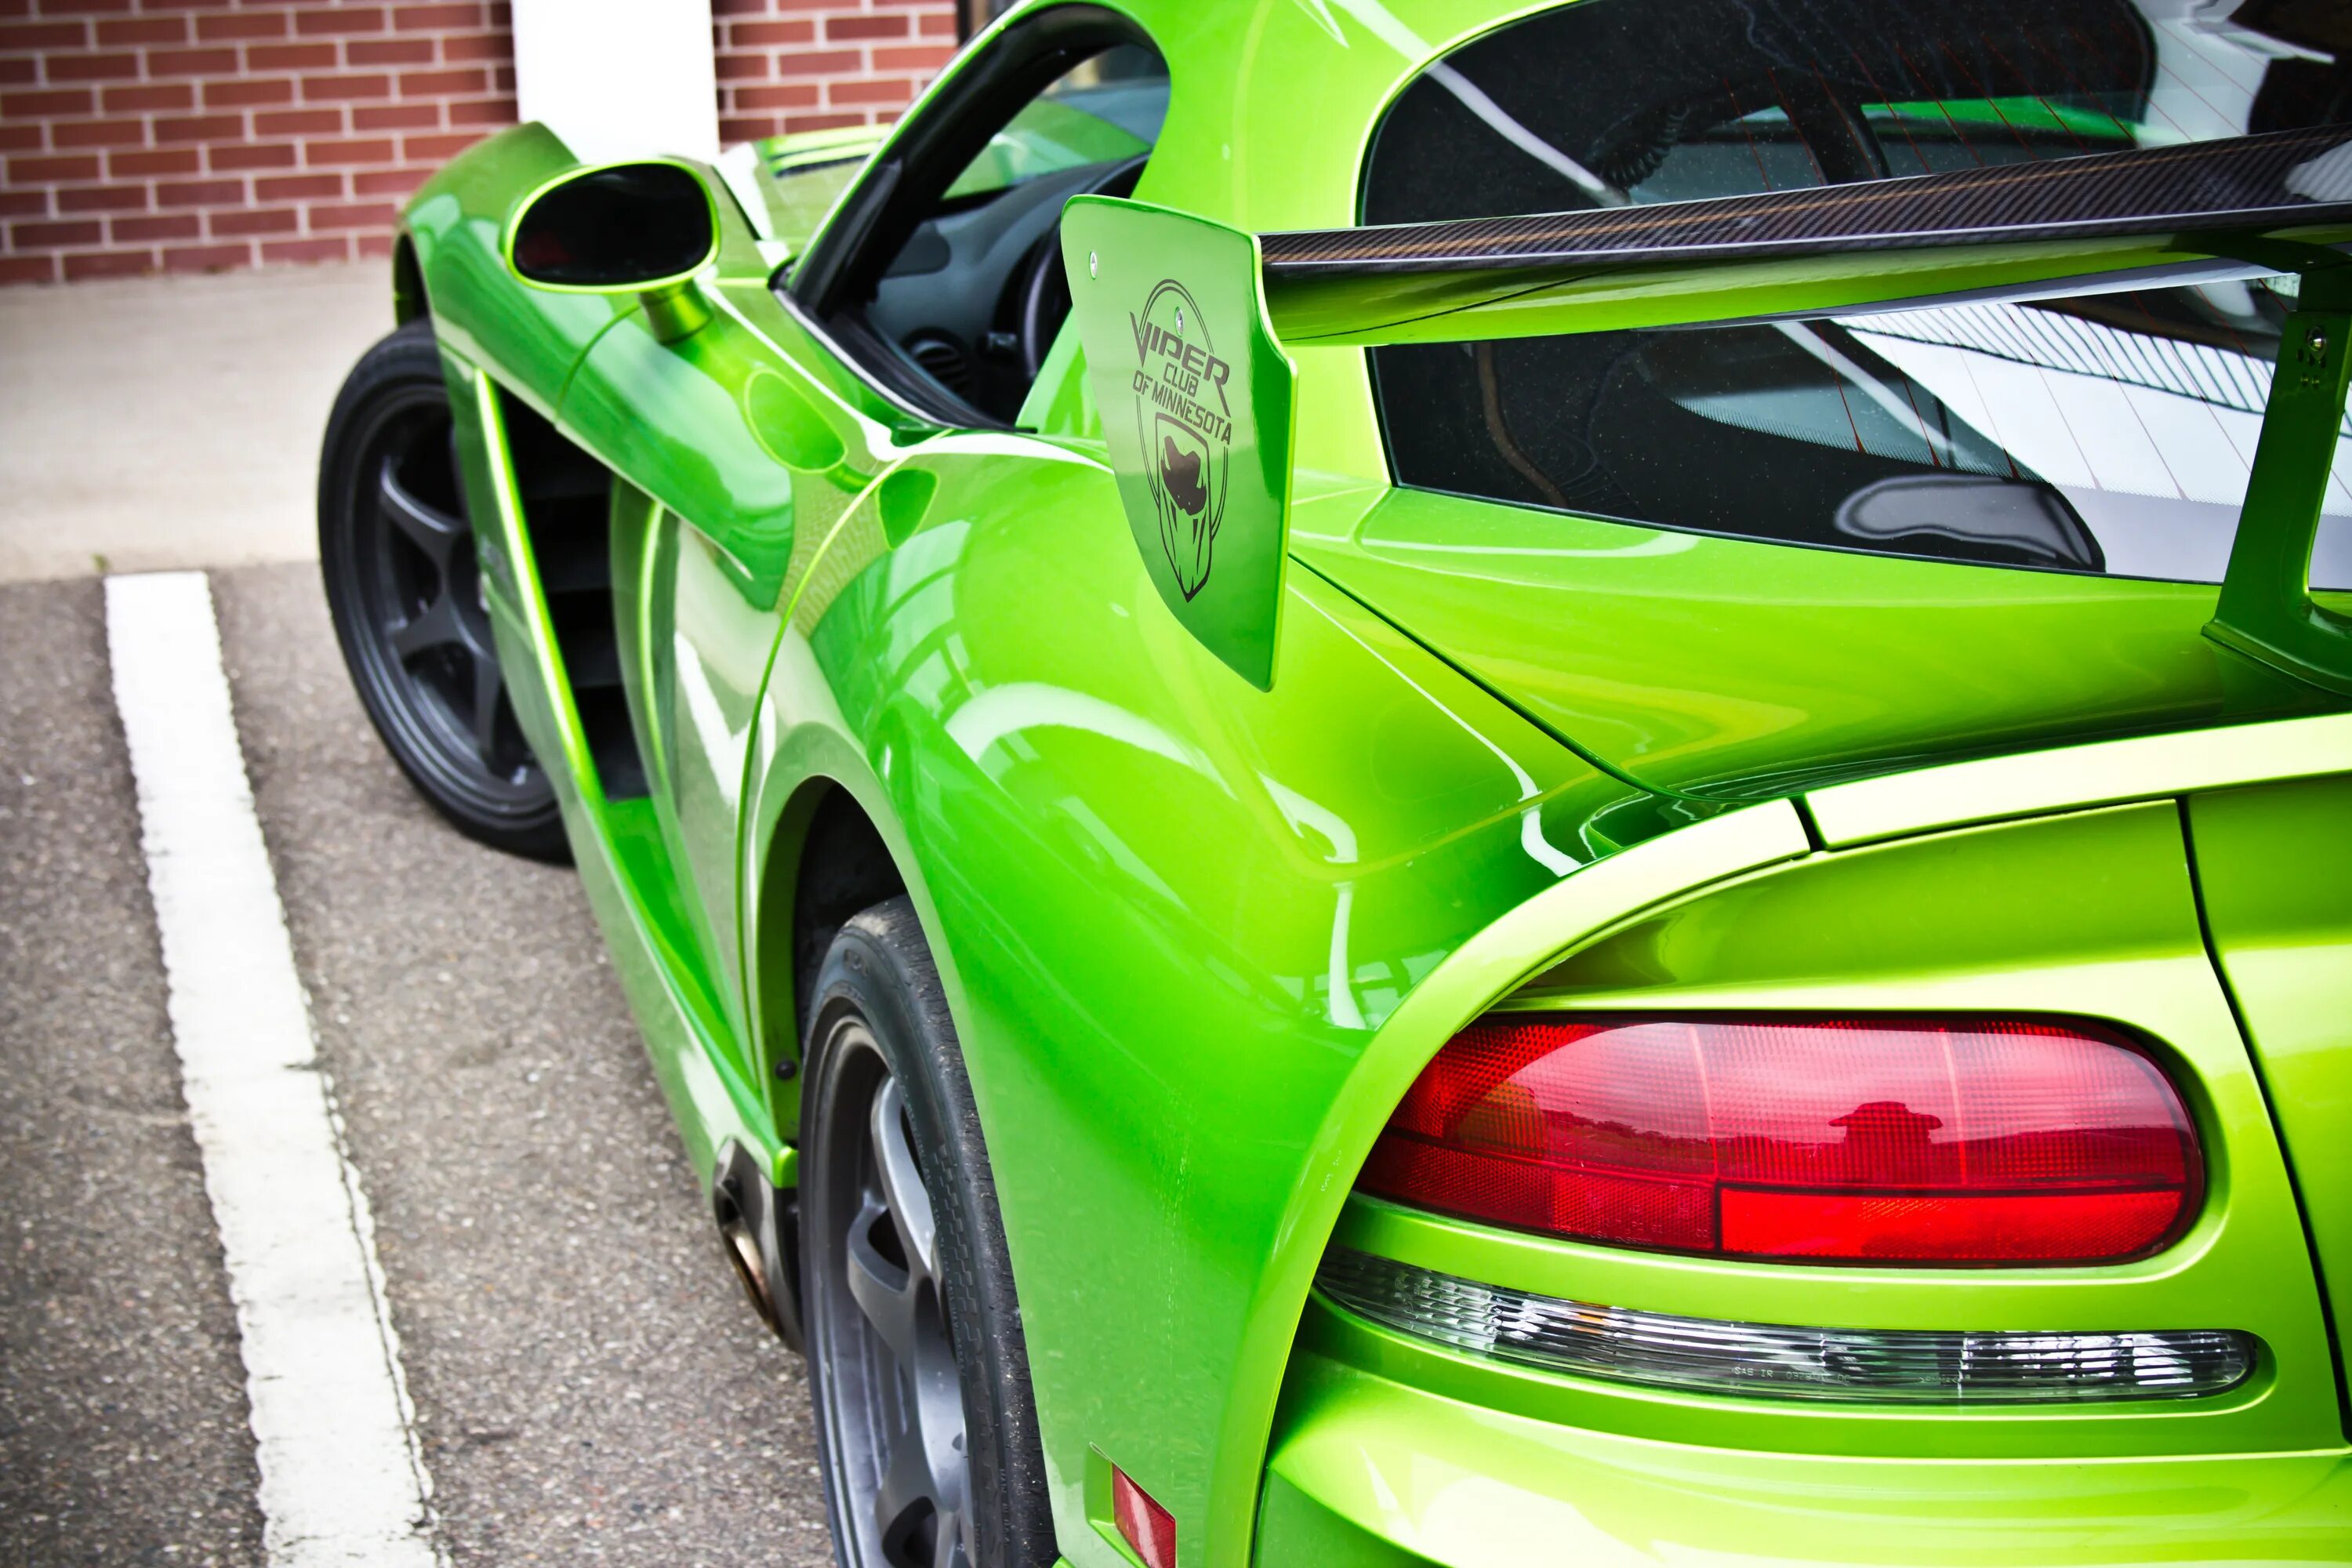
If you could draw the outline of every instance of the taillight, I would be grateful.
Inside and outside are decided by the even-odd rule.
[[[1360,1184],[1375,1194],[1507,1226],[1635,1247],[1830,1262],[1972,1265],[2107,1262],[2146,1255],[2177,1237],[2197,1212],[2203,1179],[2192,1123],[2173,1084],[2139,1047],[2087,1025],[1998,1020],[1697,1018],[1667,1021],[1503,1013],[1479,1019],[1451,1041],[1423,1072],[1376,1144]]]

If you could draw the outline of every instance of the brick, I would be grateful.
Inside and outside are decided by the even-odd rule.
[[[403,73],[398,79],[402,98],[441,97],[483,93],[488,89],[489,73],[479,68],[463,68]]]
[[[60,151],[100,147],[144,145],[147,139],[145,121],[139,118],[58,122],[50,128],[51,145]]]
[[[201,221],[195,214],[117,217],[110,223],[110,237],[116,244],[137,244],[199,237],[202,227]]]
[[[15,52],[50,52],[87,47],[89,26],[79,19],[0,24],[0,50]]]
[[[0,120],[37,120],[92,113],[95,106],[94,95],[89,89],[0,93]]]
[[[71,221],[31,221],[11,224],[8,232],[10,248],[15,249],[47,248],[56,249],[100,243],[103,237],[103,225],[95,219]]]
[[[394,130],[404,131],[439,129],[444,120],[440,103],[428,101],[412,104],[355,106],[352,111],[352,130],[359,132]]]
[[[0,257],[0,285],[47,283],[57,281],[58,263],[56,257],[47,255],[23,257]]]
[[[299,72],[335,68],[339,63],[337,47],[331,43],[249,45],[245,51],[248,69],[259,71],[280,71]]]
[[[177,16],[142,16],[136,18],[101,21],[97,26],[97,41],[100,47],[150,46],[184,43],[190,34],[187,18]]]
[[[99,176],[100,162],[94,155],[40,157],[12,157],[7,160],[6,176],[9,185],[18,185],[95,179]]]
[[[208,218],[212,234],[218,238],[293,233],[299,227],[299,214],[291,207],[214,211]]]
[[[341,205],[313,205],[309,212],[310,225],[314,233],[359,228],[388,228],[397,220],[398,205],[388,203]]]
[[[0,86],[17,87],[32,85],[37,79],[37,59],[31,57],[0,57]]]
[[[721,82],[765,78],[769,75],[772,62],[765,54],[730,54],[719,56],[714,62],[716,78]]]
[[[797,46],[814,41],[815,24],[813,20],[796,19],[734,23],[729,29],[729,47],[737,49]]]
[[[953,39],[959,35],[956,18],[951,15],[944,13],[929,13],[919,17],[919,30],[922,37]]]
[[[195,18],[195,37],[202,41],[243,41],[285,37],[289,33],[289,16],[284,12],[248,11],[225,15],[205,16]]]
[[[509,98],[469,102],[452,102],[446,108],[447,121],[454,127],[500,127],[514,123],[517,118],[515,104]]]
[[[309,238],[262,244],[261,258],[264,263],[290,262],[309,263],[349,259],[350,245],[346,237],[338,236],[329,237]]]
[[[712,0],[711,9],[715,16],[740,15],[764,15],[769,9],[767,0]]]
[[[907,37],[911,30],[907,16],[893,14],[871,14],[853,16],[833,16],[825,18],[824,31],[827,41]]]
[[[66,256],[63,259],[65,279],[69,282],[98,279],[137,277],[153,269],[153,253],[144,250]]]
[[[184,76],[226,76],[236,74],[238,68],[237,51],[232,47],[198,47],[187,49],[150,51],[147,55],[147,74],[152,78]]]
[[[383,99],[392,96],[392,79],[384,74],[306,78],[302,83],[302,99],[309,103]]]
[[[293,168],[297,162],[297,150],[290,142],[247,142],[211,147],[207,153],[208,167],[214,172],[222,173]]]
[[[789,54],[778,57],[777,63],[779,76],[785,78],[803,78],[826,77],[855,73],[862,69],[864,62],[858,52],[854,49]]]
[[[234,178],[158,184],[156,191],[157,205],[162,207],[217,206],[240,204],[245,196],[244,182]]]
[[[40,189],[26,190],[0,190],[0,220],[32,216],[47,216],[49,213],[49,192]]]
[[[253,117],[255,134],[264,136],[333,135],[346,129],[345,112],[339,109],[307,109],[256,112]]]
[[[200,166],[199,153],[191,147],[110,153],[107,161],[109,175],[117,179],[197,173]]]
[[[352,179],[353,195],[362,196],[389,196],[404,198],[421,185],[433,171],[428,167],[418,166],[382,171],[355,172]]]
[[[730,118],[722,116],[719,121],[719,140],[722,145],[758,141],[780,133],[781,121],[772,117]]]
[[[256,200],[265,202],[339,198],[347,195],[346,176],[339,173],[317,173],[284,176],[257,178],[255,182]]]
[[[953,58],[955,51],[952,47],[934,45],[915,45],[895,47],[877,47],[873,52],[873,61],[876,70],[908,70],[928,73],[935,72]]]
[[[250,107],[271,107],[292,103],[294,96],[294,82],[288,78],[240,78],[227,80],[206,82],[202,89],[205,108]]]
[[[807,131],[826,130],[872,124],[871,117],[862,113],[820,113],[786,116],[782,122],[783,132],[792,133]]]
[[[315,167],[392,163],[394,159],[394,144],[388,138],[331,141],[313,141],[305,145],[305,164]]]
[[[116,184],[84,187],[67,187],[55,193],[59,214],[142,212],[150,207],[150,190],[145,184]]]
[[[912,99],[914,84],[907,79],[881,79],[877,80],[834,81],[825,84],[828,102],[835,105],[872,105],[902,106]]]
[[[377,7],[340,7],[308,9],[298,12],[294,17],[297,36],[310,37],[345,34],[376,34],[385,30],[387,19],[383,11]]]
[[[171,112],[192,110],[195,107],[195,89],[186,82],[106,88],[100,98],[103,111],[110,114]]]
[[[40,8],[45,16],[53,16],[79,15],[90,16],[125,15],[133,9],[131,0],[42,0]]]
[[[403,143],[403,157],[409,161],[437,164],[457,155],[481,140],[479,132],[464,132],[404,137]]]
[[[154,139],[160,143],[239,140],[246,134],[243,116],[232,113],[208,116],[159,118],[153,121]]]
[[[442,31],[482,26],[486,19],[483,5],[477,4],[403,5],[394,9],[393,26],[397,31]]]
[[[820,89],[814,82],[775,86],[739,89],[734,94],[736,108],[751,110],[769,110],[814,107],[819,102]]]
[[[241,244],[164,249],[163,265],[167,271],[177,272],[214,271],[249,265],[252,258],[250,247]]]
[[[504,34],[475,34],[444,35],[440,40],[440,58],[446,62],[453,64],[474,61],[512,61],[512,45],[510,37]]]
[[[21,125],[0,123],[0,153],[27,153],[40,151],[44,145],[43,127],[38,123]]]
[[[378,259],[389,258],[392,252],[394,237],[387,233],[354,235],[355,247],[358,257],[363,259]]]
[[[353,66],[387,66],[429,64],[436,59],[436,41],[429,37],[352,39],[344,45],[345,63]]]

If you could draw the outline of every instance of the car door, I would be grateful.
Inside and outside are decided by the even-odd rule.
[[[957,70],[851,187],[786,289],[771,288],[752,228],[722,197],[718,273],[687,304],[635,310],[596,341],[574,374],[561,408],[564,429],[615,474],[612,538],[625,683],[676,880],[688,888],[695,965],[712,978],[747,1070],[756,1068],[741,934],[740,828],[748,755],[761,692],[780,632],[813,580],[838,583],[888,541],[928,484],[886,482],[929,437],[952,429],[1003,430],[1013,425],[1067,310],[1055,237],[1062,200],[1082,190],[1131,188],[1167,105],[1166,67],[1126,28],[1097,39],[1013,31]],[[896,229],[870,194],[931,193]],[[876,527],[846,528],[853,505],[870,494]],[[831,307],[814,303],[818,279],[831,279]]]
[[[695,301],[709,317],[683,323],[641,309],[614,324],[585,355],[563,399],[562,426],[616,476],[612,504],[614,580],[625,679],[646,777],[696,952],[679,955],[708,979],[740,1051],[747,1039],[736,893],[737,821],[752,715],[796,571],[819,551],[849,501],[929,427],[900,414],[887,423],[835,395],[807,366],[818,351],[770,292],[764,269],[737,259],[751,242],[738,215],[722,209],[720,272]]]

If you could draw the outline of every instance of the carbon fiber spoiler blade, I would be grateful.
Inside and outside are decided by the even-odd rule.
[[[2089,275],[2159,273],[2173,280],[2298,268],[2281,244],[2330,247],[2352,242],[2352,126],[2333,126],[2168,147],[1695,202],[1419,225],[1269,233],[1260,237],[1267,302],[1278,335],[1294,343],[1450,341],[1743,320],[1976,295],[2067,289]]]

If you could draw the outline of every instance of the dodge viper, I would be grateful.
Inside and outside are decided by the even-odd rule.
[[[2326,0],[1039,0],[985,28],[893,127],[793,134],[719,156],[593,163],[529,124],[458,156],[404,210],[392,267],[396,329],[358,363],[330,416],[320,486],[322,576],[345,661],[392,758],[458,829],[516,853],[575,861],[708,1195],[717,1245],[766,1325],[805,1355],[831,1529],[849,1568],[1633,1563],[2096,1564],[2352,1561],[2346,1336],[2352,1299],[2352,11]]]

